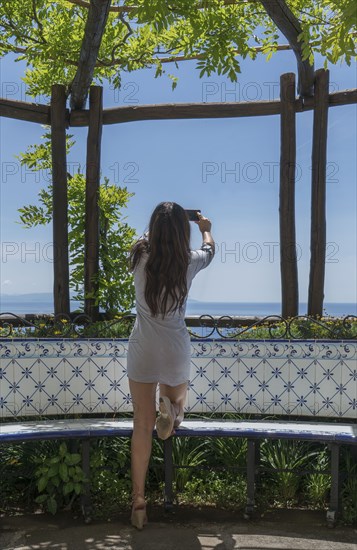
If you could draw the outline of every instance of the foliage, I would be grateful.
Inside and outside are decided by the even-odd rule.
[[[0,513],[8,512],[18,507],[18,502],[21,498],[22,509],[26,509],[35,494],[36,489],[31,481],[33,472],[32,463],[32,453],[26,453],[27,446],[2,445],[0,449],[0,492],[1,496],[0,505]]]
[[[296,471],[306,466],[316,454],[317,451],[309,449],[307,445],[303,446],[300,442],[283,440],[276,441],[266,441],[262,448],[262,463],[266,470],[266,476],[270,489],[275,500],[282,502],[286,505],[295,501],[301,483],[301,479]]]
[[[193,476],[193,479],[186,484],[185,489],[180,495],[179,499],[181,503],[187,503],[199,505],[213,505],[225,509],[235,510],[244,508],[246,497],[246,482],[243,476],[237,475],[230,472],[222,471],[224,472],[208,472],[202,477]]]
[[[183,491],[187,483],[192,476],[193,472],[193,468],[196,468],[206,462],[210,451],[210,442],[206,440],[196,440],[196,438],[183,437],[173,438],[173,461],[176,466],[175,471],[174,480],[177,492]]]
[[[52,337],[114,338],[126,338],[130,335],[135,319],[133,314],[124,312],[123,314],[117,314],[109,315],[110,319],[105,319],[90,324],[81,314],[71,321],[65,316],[45,317],[39,320],[35,320],[31,323],[27,320],[20,326],[14,327],[9,323],[4,323],[0,328],[0,338],[17,337],[23,338],[36,337],[43,338]],[[324,318],[317,320],[313,318],[304,317],[304,318],[295,319],[288,323],[284,321],[271,324],[264,321],[260,324],[234,329],[219,329],[228,338],[263,340],[285,339],[290,340],[318,340],[322,339],[331,340],[342,340],[357,339],[357,318],[340,319]],[[197,328],[193,328],[193,337],[197,333]]]
[[[236,329],[227,329],[227,337],[243,339],[300,339],[304,340],[311,339],[315,340],[324,339],[340,340],[357,338],[357,316],[351,316],[344,318],[325,317],[317,318],[302,316],[286,320],[279,320],[273,321],[264,319],[252,325],[243,326]]]
[[[164,65],[168,61],[174,61],[176,68],[182,59],[197,59],[196,64],[200,77],[215,74],[226,74],[231,81],[236,81],[240,68],[240,60],[248,57],[255,59],[260,50],[268,59],[277,51],[279,36],[277,29],[261,5],[256,2],[226,2],[222,0],[177,0],[173,6],[164,0],[126,0],[126,6],[110,12],[97,60],[94,77],[98,83],[106,79],[116,88],[120,86],[122,73],[148,67],[154,67],[156,77],[165,73]],[[25,60],[27,67],[25,78],[29,95],[50,94],[51,83],[65,84],[69,90],[78,66],[79,54],[87,16],[89,2],[85,4],[72,0],[3,0],[0,9],[0,28],[2,36],[0,44],[0,57],[14,51],[18,60]],[[348,64],[356,55],[356,0],[288,0],[287,4],[300,21],[302,28],[301,40],[305,57],[313,61],[313,55],[318,52],[334,64],[344,59]],[[168,72],[174,89],[178,77]],[[112,10],[118,6],[119,2],[112,2]]]
[[[246,465],[247,441],[245,439],[228,437],[226,438],[212,438],[212,449],[214,458],[219,461],[220,464],[229,468],[244,468]]]
[[[90,465],[91,477],[91,489],[93,497],[93,504],[97,508],[96,517],[103,517],[108,518],[108,514],[115,513],[119,510],[127,510],[131,497],[130,462],[130,439],[126,438],[115,437],[111,438],[99,439],[95,445],[92,445]],[[101,506],[104,501],[106,506]]]
[[[40,494],[35,501],[45,507],[46,510],[53,514],[57,512],[58,508],[64,505],[70,507],[75,497],[81,494],[85,480],[83,470],[79,464],[81,461],[81,455],[77,453],[70,453],[65,442],[61,442],[57,453],[46,457],[42,460],[37,457],[38,467],[34,474],[37,479],[37,487]]]
[[[83,474],[79,468],[78,454],[69,452],[67,447],[62,443],[62,449],[56,440],[3,445],[0,451],[0,491],[2,496],[0,511],[7,514],[33,510],[34,501],[39,496],[38,490],[46,485],[40,494],[48,510],[73,505],[76,501],[80,486],[75,489],[75,483],[83,486]],[[285,441],[280,444],[266,439],[262,444],[262,463],[263,469],[256,495],[259,507],[262,512],[268,507],[298,503],[311,508],[325,508],[327,503],[327,487],[330,481],[328,452],[326,448],[305,442],[294,443]],[[176,445],[178,438],[172,441],[176,447],[175,463],[178,467],[188,465],[198,467],[189,469],[189,474],[184,480],[178,473],[176,478],[179,502],[191,505],[207,505],[233,510],[243,510],[246,503],[246,486],[245,471],[242,475],[235,470],[246,466],[246,457],[241,456],[240,444],[235,447],[230,439],[192,438],[190,443],[185,441],[182,446]],[[120,511],[129,511],[131,491],[130,472],[130,438],[100,438],[91,444],[90,480],[94,510],[93,517],[106,519]],[[341,515],[344,523],[357,525],[357,469],[352,448],[342,448],[341,467],[342,486],[341,497]],[[163,443],[155,439],[148,479],[147,495],[149,500],[162,506],[163,472]],[[206,452],[205,462],[209,468],[202,468],[201,451]],[[229,451],[235,453],[238,463],[232,458],[230,465]],[[275,472],[275,467],[287,468],[287,472]],[[72,479],[73,491],[64,488]],[[60,464],[67,465],[68,482],[63,468]],[[228,444],[225,452],[223,445],[226,440]]]
[[[342,489],[342,516],[344,521],[348,524],[353,524],[357,525],[357,465],[356,456],[353,457],[352,453],[345,450],[344,461],[345,473],[345,480]]]
[[[119,187],[109,182],[108,178],[104,178],[99,191],[100,233],[100,266],[97,280],[99,289],[97,295],[87,297],[94,297],[104,311],[111,313],[122,311],[130,311],[134,302],[134,289],[132,277],[128,270],[128,253],[134,239],[135,231],[126,222],[122,212],[131,196],[126,187]],[[84,284],[84,238],[85,216],[85,176],[80,173],[72,175],[68,174],[68,204],[70,272],[70,286],[75,292],[73,299],[80,301],[84,300],[83,288]],[[31,228],[40,225],[47,225],[52,219],[52,185],[39,191],[39,205],[29,205],[19,209],[20,219],[25,228]],[[45,132],[42,144],[30,146],[26,152],[20,155],[21,164],[26,166],[33,171],[51,170],[51,147],[50,134]],[[67,137],[67,146],[68,152],[73,145],[72,136]]]
[[[305,495],[310,505],[320,508],[325,505],[331,483],[330,466],[330,462],[329,455],[325,449],[316,455],[313,465],[314,473],[308,474],[305,483]]]

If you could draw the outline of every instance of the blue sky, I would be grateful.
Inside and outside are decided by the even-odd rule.
[[[206,301],[267,302],[280,301],[279,228],[278,224],[279,162],[280,132],[278,116],[233,119],[160,121],[135,122],[103,127],[102,173],[112,181],[126,186],[133,194],[126,212],[128,221],[141,235],[153,209],[161,200],[173,200],[188,208],[199,208],[212,220],[214,236],[218,246],[216,258],[208,270],[194,281],[190,296],[194,299]],[[0,118],[2,180],[1,185],[1,294],[12,294],[52,291],[51,227],[24,230],[18,223],[17,209],[26,204],[35,203],[38,190],[45,185],[46,174],[33,175],[20,168],[15,156],[40,139],[45,129],[36,124]],[[327,253],[325,302],[356,302],[356,105],[329,108],[328,172],[327,181]],[[268,63],[264,58],[242,61],[242,71],[236,84],[217,76],[200,80],[194,62],[184,62],[178,71],[168,66],[166,71],[179,75],[178,88],[172,92],[170,80],[164,76],[155,80],[152,69],[124,75],[122,91],[114,90],[104,85],[104,107],[158,103],[243,101],[278,98],[280,73],[296,72],[296,61],[292,52],[278,52]],[[297,115],[297,163],[296,208],[300,302],[307,300],[309,266],[312,111]],[[8,56],[0,61],[1,96],[11,99],[31,101],[21,80],[25,66]],[[330,91],[357,87],[356,66],[330,66]],[[71,127],[76,143],[69,157],[69,170],[76,170],[78,163],[84,166],[87,129]],[[192,247],[200,246],[200,233],[192,226]],[[323,67],[322,59],[316,58],[315,68]],[[36,99],[45,103],[45,97]]]

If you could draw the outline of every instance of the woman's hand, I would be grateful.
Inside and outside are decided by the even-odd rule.
[[[199,220],[196,222],[195,222],[198,226],[201,233],[209,232],[211,231],[211,227],[212,225],[210,220],[202,215],[199,211],[197,214],[198,214]]]
[[[214,252],[215,246],[214,240],[211,234],[211,221],[207,218],[203,216],[200,212],[196,213],[198,214],[199,220],[195,222],[198,226],[202,234],[202,239],[204,244],[208,244],[212,246]]]

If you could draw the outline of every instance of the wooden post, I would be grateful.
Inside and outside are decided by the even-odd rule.
[[[326,243],[326,176],[327,144],[329,88],[329,71],[322,69],[315,72],[315,84],[312,157],[311,208],[310,272],[308,296],[308,315],[315,316],[321,316],[323,311],[325,267]]]
[[[93,85],[90,89],[89,104],[90,102],[89,125],[87,143],[86,187],[85,212],[85,308],[85,313],[94,320],[98,317],[99,307],[95,303],[94,295],[98,290],[98,281],[96,280],[99,270],[99,208],[98,204],[100,180],[100,167],[102,124],[103,100],[102,87]]]
[[[291,73],[281,75],[280,82],[281,108],[281,140],[280,173],[279,210],[280,234],[280,258],[282,301],[282,317],[286,318],[298,315],[299,300],[298,295],[298,279],[295,222],[295,183],[296,161],[296,124],[295,101],[295,75]]]
[[[52,168],[53,194],[53,235],[54,257],[54,312],[56,315],[60,313],[66,314],[70,314],[69,275],[68,236],[68,214],[67,181],[66,142],[66,99],[65,86],[61,85],[52,85],[50,113],[51,117]]]

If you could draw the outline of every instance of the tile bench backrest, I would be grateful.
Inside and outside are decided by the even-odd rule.
[[[236,412],[254,414],[295,415],[357,419],[357,341],[297,341],[277,340],[261,341],[255,340],[237,341],[223,340],[191,340],[191,378],[188,396],[187,410],[194,412]],[[21,416],[91,413],[95,414],[127,412],[132,410],[126,372],[127,340],[104,339],[100,340],[19,340],[0,341],[0,419]]]

